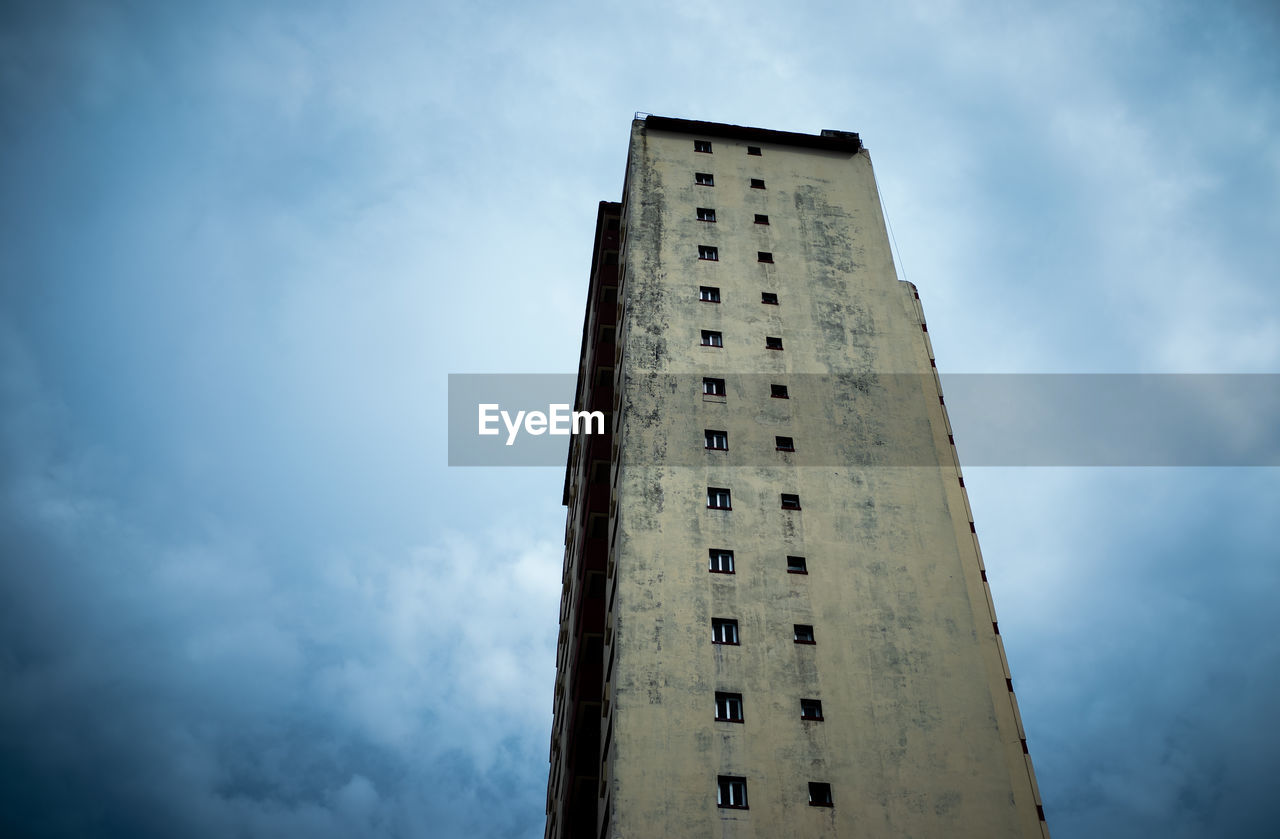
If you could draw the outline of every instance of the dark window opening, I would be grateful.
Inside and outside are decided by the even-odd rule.
[[[815,644],[816,642],[812,625],[794,625],[794,641],[798,644]]]
[[[722,808],[748,809],[746,786],[746,780],[740,777],[718,776],[717,783],[717,806]]]
[[[766,337],[766,349],[783,350],[782,339],[779,337],[768,336],[770,337]]]
[[[807,563],[805,557],[795,556],[787,556],[787,569],[788,573],[799,574],[807,574]]]
[[[696,185],[714,186],[714,179],[712,174],[708,173],[695,173],[695,181]]]
[[[700,140],[695,140],[694,143],[695,152],[708,153],[712,153],[712,145],[710,141]]]
[[[781,508],[791,510],[799,510],[801,509],[799,496],[796,494],[781,494]]]
[[[752,178],[750,181],[750,187],[754,189],[765,189],[765,183],[763,179]]]
[[[822,806],[829,807],[833,806],[830,784],[809,782],[809,802],[810,806]]]
[[[704,436],[705,448],[708,449],[728,451],[727,431],[715,430],[704,430]]]
[[[775,439],[776,450],[787,452],[794,452],[795,450],[793,438],[785,436],[776,436]]]
[[[769,225],[769,216],[765,214],[754,214],[754,223],[762,225]]]
[[[758,252],[758,262],[763,263],[773,263],[774,261],[773,256],[771,252]]]
[[[774,305],[778,305],[779,302],[777,293],[762,292],[762,298],[761,300],[762,304]]]
[[[744,721],[742,695],[734,693],[715,692],[716,713],[715,720],[720,721],[725,721],[741,723]]]
[[[699,292],[699,300],[706,302],[720,302],[720,289],[716,287],[700,287]]]
[[[735,645],[739,645],[738,624],[737,620],[731,619],[722,619],[712,618],[712,624],[713,644]]]
[[[821,721],[824,719],[822,709],[822,704],[820,700],[812,699],[800,699],[801,711],[801,719],[815,721]]]
[[[720,549],[709,549],[709,571],[714,573],[735,574],[734,552],[730,550]]]

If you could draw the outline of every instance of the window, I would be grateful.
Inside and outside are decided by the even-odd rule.
[[[720,331],[702,330],[701,335],[701,344],[704,346],[719,347],[723,347],[723,337]]]
[[[602,484],[609,483],[611,472],[611,465],[609,461],[605,460],[597,460],[592,462],[590,484]]]
[[[773,263],[774,261],[773,256],[771,252],[758,252],[758,262],[763,263]]]
[[[700,208],[696,208],[696,216],[698,221],[712,222],[716,221],[715,209],[711,208]]]
[[[724,619],[712,618],[713,644],[739,645],[738,626],[737,621],[732,619]]]
[[[771,397],[785,399],[789,398],[788,386],[784,385],[776,384],[771,384]]]
[[[703,395],[709,395],[724,396],[726,392],[725,380],[714,378],[703,378]]]
[[[761,148],[754,146],[747,146],[747,154],[751,156],[761,156]]]
[[[776,436],[775,439],[776,450],[787,452],[794,452],[795,450],[793,438],[785,436]]]
[[[708,153],[712,153],[712,145],[710,141],[700,140],[694,140],[694,146],[695,152]]]
[[[799,574],[807,574],[807,565],[805,557],[797,556],[787,556],[787,569],[788,573]]]
[[[708,173],[695,173],[695,181],[696,185],[714,186],[714,179],[712,174]]]
[[[730,510],[731,506],[730,490],[726,488],[720,488],[708,487],[707,492],[707,504],[708,508]]]
[[[718,261],[718,248],[713,246],[699,245],[698,251],[699,259],[703,260]]]
[[[715,573],[720,573],[731,574],[735,573],[734,566],[734,554],[732,550],[720,549],[709,549],[709,571]]]
[[[752,178],[750,181],[750,187],[754,189],[765,189],[765,183],[763,179]]]
[[[700,287],[700,300],[706,302],[720,302],[720,290],[716,287]]]
[[[798,644],[816,644],[812,625],[794,625],[794,641]]]
[[[769,219],[768,215],[764,214],[754,214],[754,223],[762,225],[769,225]]]
[[[773,305],[779,305],[778,295],[776,293],[762,292],[762,298],[761,300],[762,304]]]
[[[727,431],[709,430],[704,431],[705,448],[717,450],[728,450]]]
[[[801,509],[799,497],[797,494],[785,494],[781,494],[781,509],[797,510]]]
[[[830,784],[811,782],[808,784],[809,790],[809,802],[810,806],[816,806],[833,807]]]
[[[782,339],[779,337],[768,336],[770,337],[766,337],[766,349],[783,350]]]
[[[822,711],[822,704],[820,700],[812,699],[800,699],[801,711],[801,720],[821,721],[824,719]]]
[[[716,720],[743,723],[743,706],[741,694],[731,693],[715,692],[716,710]]]
[[[719,808],[729,808],[748,809],[746,793],[746,780],[740,777],[724,776],[718,776],[717,783],[717,803]]]

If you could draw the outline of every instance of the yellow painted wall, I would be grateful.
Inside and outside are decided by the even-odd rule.
[[[913,287],[896,279],[869,156],[762,143],[762,156],[747,156],[747,142],[710,135],[712,154],[694,152],[692,135],[648,130],[640,119],[633,126],[625,200],[615,528],[607,638],[609,713],[601,722],[610,744],[603,790],[610,820],[604,835],[617,837],[720,836],[1030,837],[1044,830],[987,590]],[[749,810],[716,807],[717,775],[747,778]],[[743,693],[745,724],[714,721],[715,690]],[[711,644],[712,617],[738,619],[741,646]],[[736,574],[708,573],[709,548],[734,550]],[[808,806],[809,781],[831,783],[834,807]],[[707,510],[707,486],[731,488],[733,511]],[[728,430],[729,452],[703,450],[703,430]],[[725,400],[703,398],[702,376],[726,378]],[[801,721],[800,698],[821,699],[825,721]],[[793,624],[814,625],[816,645],[793,643]],[[699,346],[702,329],[723,331],[723,349]],[[805,556],[809,574],[787,574],[786,555]],[[796,439],[795,455],[773,451],[779,433]],[[802,511],[780,509],[783,492],[800,494]],[[698,301],[702,285],[720,288],[719,304]],[[698,245],[718,246],[719,262],[698,260]],[[695,207],[715,208],[715,224],[695,221]],[[771,399],[768,384],[787,384],[790,399]],[[715,187],[695,186],[694,172],[714,173]],[[765,335],[782,336],[784,351],[765,350]],[[777,292],[780,306],[761,304],[761,291]],[[758,264],[756,251],[772,251],[773,265]],[[754,213],[769,214],[769,226],[754,224]],[[751,177],[765,179],[765,190],[749,188]]]

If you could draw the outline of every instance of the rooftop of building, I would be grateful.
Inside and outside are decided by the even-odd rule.
[[[863,148],[858,134],[853,132],[825,129],[819,134],[809,134],[781,131],[729,124],[661,116],[649,114],[638,114],[636,119],[641,119],[648,128],[691,134],[715,136],[777,144],[856,153]]]

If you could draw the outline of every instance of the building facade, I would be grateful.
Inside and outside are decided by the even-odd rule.
[[[918,294],[896,276],[869,155],[855,133],[807,135],[650,116],[633,122],[622,202],[599,205],[575,408],[607,412],[606,434],[573,437],[563,493],[568,515],[545,835],[550,839],[681,837],[1036,837],[1048,834]]]

